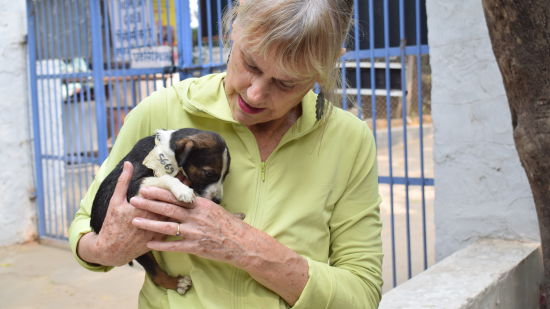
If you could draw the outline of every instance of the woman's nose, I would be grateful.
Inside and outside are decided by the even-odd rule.
[[[247,90],[247,97],[249,101],[256,102],[260,102],[264,100],[267,96],[269,93],[269,82],[264,80],[263,78],[256,78],[251,81],[250,85]]]

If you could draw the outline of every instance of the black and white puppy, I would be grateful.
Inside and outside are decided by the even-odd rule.
[[[114,169],[103,181],[100,186],[93,202],[90,225],[94,232],[99,233],[106,215],[110,200],[114,192],[117,181],[122,172],[124,161],[129,161],[135,167],[127,193],[128,200],[132,197],[139,194],[139,188],[146,186],[154,186],[170,190],[178,200],[185,202],[192,202],[195,198],[195,194],[210,199],[219,204],[223,194],[223,182],[229,170],[230,160],[229,152],[225,142],[221,136],[213,132],[187,128],[175,130],[157,130],[156,134],[139,140],[129,153],[122,159]],[[180,294],[184,294],[191,286],[190,276],[172,277],[159,267],[151,251],[136,259],[144,268],[155,284],[176,291]]]

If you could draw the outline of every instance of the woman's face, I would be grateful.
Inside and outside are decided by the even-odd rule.
[[[234,119],[245,126],[276,124],[280,121],[286,121],[289,112],[298,106],[304,96],[314,85],[314,80],[298,80],[294,77],[283,74],[270,60],[247,52],[246,45],[242,44],[234,34],[233,47],[227,69],[227,75],[225,79],[225,89]]]

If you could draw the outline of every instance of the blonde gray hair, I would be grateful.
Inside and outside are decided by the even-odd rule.
[[[326,98],[333,103],[339,104],[339,97],[335,93],[341,82],[339,69],[337,64],[348,33],[352,18],[353,0],[242,0],[234,2],[234,6],[226,12],[223,19],[226,43],[229,39],[229,33],[232,26],[237,26],[240,39],[247,43],[250,52],[273,60],[276,66],[285,73],[300,79],[311,79],[318,82]]]

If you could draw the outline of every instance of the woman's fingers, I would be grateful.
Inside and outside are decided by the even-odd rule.
[[[133,173],[133,166],[130,162],[126,161],[123,164],[123,169],[117,181],[114,192],[112,197],[117,201],[117,204],[120,204],[121,202],[126,200],[127,192]]]
[[[161,215],[165,217],[174,219],[179,221],[183,221],[187,216],[186,209],[168,202],[147,199],[143,197],[135,196],[130,200],[130,204],[135,207],[146,211]]]
[[[147,243],[147,247],[152,250],[161,251],[174,251],[185,252],[193,254],[195,253],[195,246],[193,242],[183,241],[150,241]]]
[[[140,195],[146,199],[162,201],[172,204],[175,204],[185,208],[193,208],[196,206],[192,203],[185,203],[178,200],[176,198],[169,190],[151,186],[147,187],[140,188]]]
[[[167,235],[176,236],[180,236],[187,233],[187,229],[184,224],[180,224],[176,222],[159,221],[142,218],[134,218],[131,223],[136,227],[141,229],[159,233]]]
[[[167,241],[155,239],[148,242],[147,247],[152,250],[163,251],[179,251],[191,253],[195,253],[196,245],[194,240],[197,240],[198,236],[191,227],[184,223],[171,222],[151,220],[143,218],[135,218],[131,221],[133,225],[141,229],[150,231],[166,235],[176,236],[180,236],[184,239],[173,241]]]

